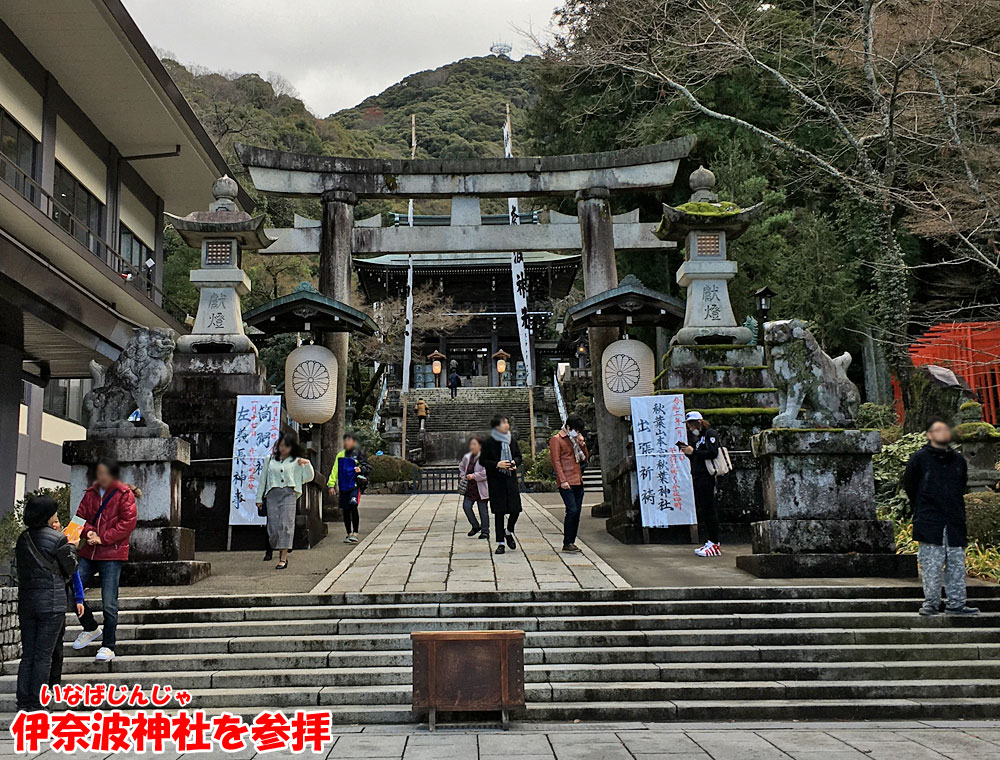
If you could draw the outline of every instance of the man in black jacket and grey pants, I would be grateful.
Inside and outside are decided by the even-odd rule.
[[[951,431],[947,422],[937,417],[930,419],[926,427],[927,444],[911,456],[903,477],[903,485],[909,499],[914,518],[914,539],[919,542],[918,558],[921,568],[925,598],[919,613],[925,616],[940,615],[942,584],[946,595],[945,613],[949,615],[976,615],[980,610],[966,605],[965,548],[967,541],[964,495],[967,483],[967,464],[963,456],[951,448]]]

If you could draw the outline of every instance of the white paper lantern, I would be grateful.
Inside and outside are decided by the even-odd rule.
[[[285,397],[288,414],[300,424],[321,424],[330,420],[336,411],[337,395],[338,364],[334,354],[325,347],[313,344],[298,347],[288,355],[285,365]]]
[[[440,375],[442,369],[442,365],[440,360],[434,360],[432,366],[432,371],[434,375]]]
[[[630,399],[634,397],[651,396],[654,392],[655,361],[653,351],[644,343],[638,340],[620,340],[611,344],[604,350],[601,361],[602,378],[605,404],[610,413],[619,417],[629,416],[631,412]]]

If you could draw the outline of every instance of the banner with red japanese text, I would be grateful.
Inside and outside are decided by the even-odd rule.
[[[281,418],[281,395],[240,395],[237,404],[232,462],[231,490],[229,525],[265,525],[266,519],[257,515],[256,499],[259,482],[267,457],[271,456],[275,444],[280,434]]]
[[[683,395],[660,395],[644,397],[634,397],[630,399],[636,462],[637,485],[643,526],[652,528],[676,525],[691,525],[697,523],[691,470],[688,458],[676,444],[687,442],[684,401]]]

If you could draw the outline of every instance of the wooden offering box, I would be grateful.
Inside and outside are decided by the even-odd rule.
[[[465,631],[411,632],[412,656],[413,709],[416,714],[427,712],[430,731],[435,730],[437,711],[471,712],[476,711],[500,711],[504,728],[509,725],[509,709],[525,706],[524,683],[524,631],[499,630],[495,631]]]

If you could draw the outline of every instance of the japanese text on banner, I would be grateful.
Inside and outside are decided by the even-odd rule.
[[[281,419],[281,397],[277,395],[240,395],[237,404],[232,465],[229,525],[263,525],[267,520],[257,515],[256,504],[257,490],[266,459],[270,456],[280,433]]]
[[[676,444],[687,441],[684,400],[680,394],[630,398],[640,506],[643,527],[665,527],[673,525],[689,525],[697,523],[690,462]]]

